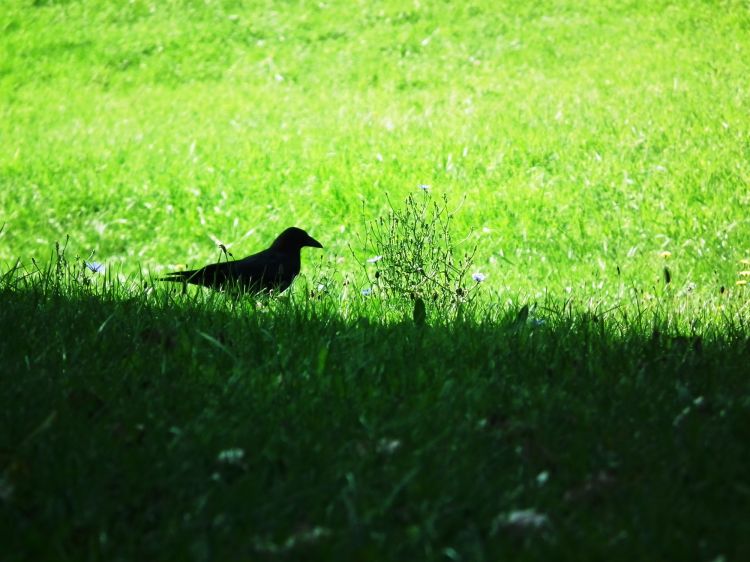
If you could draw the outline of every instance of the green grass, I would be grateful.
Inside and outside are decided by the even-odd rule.
[[[750,38],[750,9],[746,2],[270,2],[5,0],[0,9],[0,360],[0,543],[8,560],[155,559],[480,560],[517,559],[744,559],[750,557],[750,480],[747,475],[750,417],[747,273],[750,268]],[[411,321],[411,303],[363,296],[362,261],[379,250],[362,243],[363,222],[383,215],[422,185],[453,202],[454,238],[478,247],[473,270],[487,274],[475,301],[453,320],[430,304],[425,327]],[[290,224],[305,228],[326,247],[322,254],[304,250],[302,277],[287,297],[263,303],[160,286],[151,279],[176,266],[216,260],[220,241],[238,257],[258,251]],[[507,524],[508,514],[527,508],[549,517],[537,531]],[[68,263],[57,274],[53,245],[68,238]],[[105,277],[85,272],[75,255],[107,265]],[[319,281],[329,292],[311,299]]]
[[[125,290],[121,284],[85,285],[49,275],[2,292],[0,347],[6,373],[1,401],[4,508],[0,525],[8,559],[272,559],[283,554],[292,559],[559,559],[745,559],[750,552],[747,473],[750,415],[749,342],[742,312],[682,334],[667,311],[645,311],[637,318],[584,314],[541,302],[530,324],[514,307],[500,307],[474,320],[420,327],[409,321],[380,321],[382,302],[355,299],[344,314],[339,300],[281,299],[258,309],[253,303],[178,292]],[[541,530],[515,529],[504,522],[509,512],[531,508],[549,519]],[[241,459],[221,460],[232,450],[242,450]]]

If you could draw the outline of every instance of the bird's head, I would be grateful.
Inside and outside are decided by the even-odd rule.
[[[270,248],[281,251],[294,251],[306,246],[320,248],[323,246],[303,230],[296,227],[290,227],[283,231],[274,241]]]

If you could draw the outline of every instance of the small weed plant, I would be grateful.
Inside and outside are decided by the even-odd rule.
[[[439,312],[453,316],[465,305],[472,301],[483,277],[470,275],[477,244],[462,253],[459,244],[453,239],[452,222],[456,211],[450,209],[447,194],[435,200],[427,189],[423,189],[422,193],[408,195],[402,207],[396,208],[388,198],[388,210],[385,215],[373,220],[364,219],[364,245],[372,254],[362,266],[372,291],[384,298],[400,301],[411,298],[415,303],[415,314],[420,315],[425,303],[432,303],[432,307]]]

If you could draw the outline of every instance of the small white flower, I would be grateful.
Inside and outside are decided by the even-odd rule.
[[[396,452],[401,446],[400,440],[396,439],[391,439],[383,438],[378,441],[377,447],[377,451],[383,454],[390,455]]]
[[[538,486],[542,486],[548,481],[549,477],[549,472],[547,471],[542,471],[537,475],[536,479]]]
[[[371,258],[367,259],[367,262],[370,263],[375,263],[383,259],[383,256],[379,255],[378,255]]]
[[[317,286],[317,291],[320,292],[324,292],[328,289],[327,288],[324,284],[320,283]]]
[[[231,448],[220,452],[217,458],[218,462],[227,464],[232,465],[240,463],[244,457],[244,450],[240,448]]]
[[[548,517],[544,514],[539,513],[532,509],[522,510],[512,511],[507,514],[507,524],[511,526],[516,526],[522,528],[540,529],[548,525],[549,521]]]
[[[95,273],[104,274],[105,272],[105,266],[103,263],[95,262],[91,262],[85,261],[84,263],[86,267],[90,270]]]
[[[368,296],[371,295],[372,291],[372,289],[370,288],[366,288],[361,290],[361,294],[364,296]]]
[[[486,275],[482,273],[478,272],[477,272],[473,274],[472,275],[472,279],[478,283],[482,282],[486,279]]]
[[[548,516],[533,509],[525,509],[523,510],[514,510],[506,513],[502,513],[495,517],[492,522],[490,533],[494,535],[502,530],[521,536],[527,536],[532,533],[545,531],[549,528],[550,524]]]
[[[424,191],[428,191],[431,187],[430,185],[426,184],[420,184],[419,183],[418,188]]]

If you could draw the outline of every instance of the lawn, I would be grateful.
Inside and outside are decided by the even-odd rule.
[[[0,542],[5,560],[332,560],[742,560],[750,557],[750,339],[747,282],[750,278],[750,9],[746,2],[318,2],[5,0],[0,9]],[[408,204],[447,201],[456,258],[477,250],[460,279],[471,295],[456,308],[412,291],[386,291],[373,275],[390,257],[367,233]],[[306,229],[325,250],[303,249],[303,274],[282,298],[239,300],[201,290],[166,287],[156,279],[169,270],[218,260],[222,243],[237,258],[259,251],[291,224]],[[414,247],[413,233],[396,226],[395,238]],[[426,297],[426,322],[416,313],[414,296]],[[86,269],[84,260],[105,265],[99,273]]]

